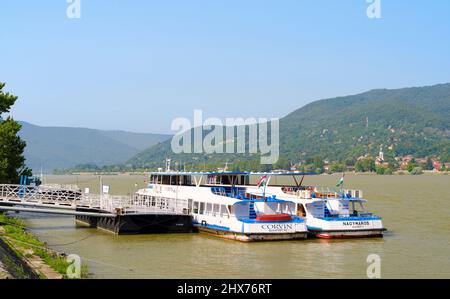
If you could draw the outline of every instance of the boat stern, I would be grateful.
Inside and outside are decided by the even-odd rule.
[[[383,225],[381,217],[372,216],[374,217],[334,217],[308,220],[307,228],[310,235],[320,238],[355,238],[378,237],[383,237],[383,232],[386,230]]]
[[[232,231],[239,232],[241,241],[260,241],[283,240],[306,239],[308,234],[308,231],[304,219],[297,217],[291,217],[291,220],[284,221],[252,219],[240,219],[231,229]]]

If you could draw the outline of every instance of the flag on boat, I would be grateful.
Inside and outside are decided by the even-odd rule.
[[[258,189],[259,188],[265,186],[267,183],[267,176],[265,175],[261,177],[257,184]]]
[[[336,187],[341,187],[344,183],[344,174],[343,172],[342,176],[339,181],[336,185]]]

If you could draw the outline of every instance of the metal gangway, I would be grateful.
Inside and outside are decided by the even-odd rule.
[[[107,194],[98,195],[94,194],[83,194],[79,189],[59,187],[40,186],[36,187],[32,186],[0,184],[0,211],[32,212],[39,213],[82,216],[107,217],[115,217],[119,215],[142,214],[165,214],[182,215],[188,213],[188,200],[176,199],[158,198],[150,202],[146,197],[137,194],[129,196],[115,196]]]

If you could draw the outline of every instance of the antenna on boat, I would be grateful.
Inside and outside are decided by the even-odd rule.
[[[42,162],[41,162],[40,177],[41,183],[43,183],[43,169]]]
[[[227,160],[224,167],[222,170],[219,168],[219,171],[226,172],[228,171],[228,166],[229,164],[233,164],[234,163],[229,163]]]
[[[171,160],[171,159],[166,158],[166,171],[169,172],[170,172]]]

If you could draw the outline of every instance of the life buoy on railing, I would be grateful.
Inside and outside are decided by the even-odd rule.
[[[292,216],[288,214],[263,214],[257,216],[256,220],[261,221],[276,221],[274,222],[290,221],[292,220]]]

